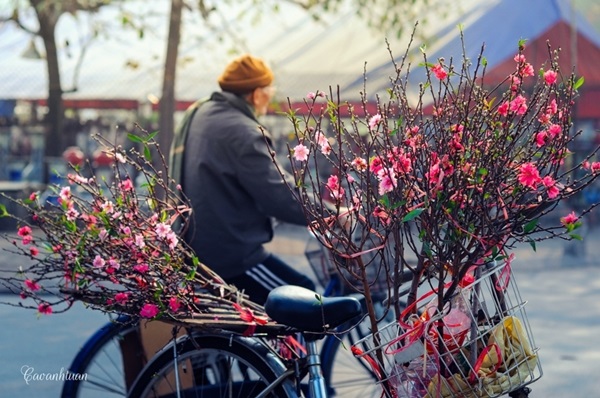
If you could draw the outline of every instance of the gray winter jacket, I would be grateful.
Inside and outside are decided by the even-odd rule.
[[[306,220],[300,205],[295,200],[286,184],[293,186],[293,178],[287,175],[285,183],[273,163],[267,143],[251,108],[241,97],[225,92],[217,92],[195,112],[191,121],[188,135],[185,141],[181,184],[193,207],[192,222],[185,238],[195,251],[201,261],[225,278],[241,275],[244,271],[264,260],[269,255],[262,245],[273,238],[272,218],[291,223],[305,225]]]

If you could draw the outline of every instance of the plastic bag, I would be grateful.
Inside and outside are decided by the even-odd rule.
[[[428,386],[428,398],[438,397],[442,398],[451,397],[482,397],[497,396],[514,389],[530,380],[537,365],[538,359],[531,346],[524,328],[520,320],[512,315],[503,319],[501,323],[495,326],[490,333],[486,347],[482,350],[466,381],[459,373],[446,378],[439,375],[432,378]]]

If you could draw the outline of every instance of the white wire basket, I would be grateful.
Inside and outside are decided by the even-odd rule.
[[[359,341],[353,346],[353,353],[367,362],[379,378],[382,386],[391,392],[392,396],[416,398],[454,397],[458,398],[485,397],[499,397],[529,384],[543,376],[536,346],[525,311],[524,304],[509,266],[489,264],[476,269],[472,283],[459,289],[440,311],[437,304],[437,292],[430,292],[424,295],[415,303],[417,313],[406,317],[411,311],[409,307],[398,321],[392,323]]]

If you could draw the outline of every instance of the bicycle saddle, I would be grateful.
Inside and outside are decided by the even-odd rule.
[[[333,329],[363,313],[359,300],[354,297],[345,296],[339,297],[325,297],[311,290],[297,286],[288,285],[275,288],[269,294],[264,307],[268,316],[278,323],[295,328],[302,331],[313,332],[322,332]]]

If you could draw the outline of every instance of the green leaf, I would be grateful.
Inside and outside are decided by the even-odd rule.
[[[388,195],[386,195],[388,194],[384,195],[380,198],[379,202],[384,208],[389,209],[392,207],[392,204]]]
[[[572,233],[568,235],[573,239],[581,241],[583,241],[583,237],[581,235]]]
[[[9,215],[9,214],[6,209],[6,206],[4,204],[0,204],[0,217],[4,217]]]
[[[152,157],[150,149],[146,144],[144,147],[144,156],[147,161],[151,161],[152,159]]]
[[[186,279],[191,281],[195,279],[196,271],[196,267],[195,267],[186,275]]]
[[[533,251],[537,251],[536,246],[536,242],[533,240],[529,240],[529,242],[528,242],[531,247],[532,247]]]
[[[128,133],[127,136],[130,141],[138,143],[144,143],[144,140],[140,137],[134,134],[130,133]]]
[[[584,84],[585,80],[583,76],[581,76],[574,84],[573,88],[576,90],[577,90]]]
[[[481,60],[481,62],[482,66],[486,67],[488,64],[487,58],[486,57],[482,57]]]
[[[528,234],[532,232],[536,227],[538,223],[539,219],[535,219],[530,221],[524,226],[523,230],[525,234]]]
[[[425,209],[423,208],[419,208],[411,211],[403,217],[402,222],[407,222],[412,220],[420,215]]]

